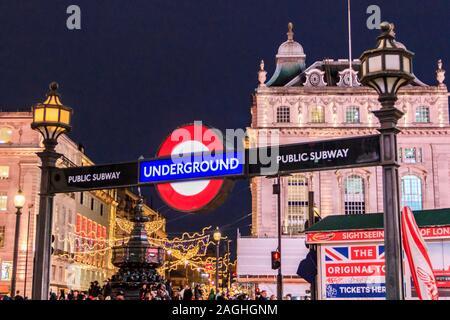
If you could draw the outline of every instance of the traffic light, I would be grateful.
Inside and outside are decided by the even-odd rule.
[[[51,255],[55,254],[54,253],[54,249],[55,251],[54,247],[55,237],[52,233],[51,238]]]
[[[272,269],[274,269],[275,270],[280,268],[281,264],[281,255],[279,251],[272,251],[271,253]]]

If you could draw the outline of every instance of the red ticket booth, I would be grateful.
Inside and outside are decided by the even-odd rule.
[[[318,272],[317,281],[318,299],[324,300],[329,299],[337,300],[342,299],[385,299],[384,243],[383,214],[366,214],[364,215],[333,215],[325,218],[307,230],[306,244],[317,246],[317,262]],[[438,287],[440,299],[450,299],[450,208],[448,209],[425,210],[414,212],[414,216],[427,245]],[[404,275],[405,295],[406,299],[417,299],[408,264],[404,261]]]

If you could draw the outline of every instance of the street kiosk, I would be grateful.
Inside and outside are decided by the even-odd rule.
[[[349,215],[334,215],[328,216],[307,230],[306,244],[317,246],[317,298],[321,300],[334,299],[385,299],[385,276],[383,214]],[[415,211],[414,215],[418,226],[427,245],[439,292],[439,299],[450,300],[450,208],[442,209]],[[405,299],[418,299],[406,259],[403,260],[405,295]]]

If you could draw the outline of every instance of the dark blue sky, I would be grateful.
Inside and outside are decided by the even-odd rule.
[[[85,146],[87,154],[97,163],[109,163],[136,159],[142,154],[147,157],[153,156],[161,141],[172,129],[181,124],[198,120],[221,129],[247,127],[250,122],[250,95],[256,86],[259,61],[264,58],[270,76],[274,69],[276,49],[286,39],[287,23],[293,21],[295,37],[304,47],[308,65],[321,58],[347,58],[347,33],[346,0],[241,0],[43,0],[39,1],[1,0],[0,5],[0,106],[5,110],[29,109],[33,103],[42,100],[50,81],[59,81],[64,103],[74,108],[73,130],[71,137]],[[414,64],[416,75],[426,83],[435,83],[434,72],[437,59],[442,58],[446,68],[450,57],[450,2],[446,0],[419,1],[405,0],[392,1],[359,0],[352,3],[353,57],[358,57],[363,50],[374,46],[378,30],[368,30],[366,26],[366,8],[372,4],[380,5],[382,20],[394,21],[398,39],[416,54]],[[154,196],[154,207],[159,208],[169,218],[168,231],[197,230],[206,225],[226,225],[225,232],[234,237],[237,226],[241,227],[244,234],[248,233],[251,220],[249,216],[231,224],[251,212],[248,182],[240,182],[226,203],[215,212],[187,215],[169,210]],[[82,12],[82,31],[69,31],[66,27],[66,8],[73,3],[79,5]]]

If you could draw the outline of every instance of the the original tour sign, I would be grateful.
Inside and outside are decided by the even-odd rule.
[[[321,246],[321,260],[322,294],[326,299],[359,299],[364,298],[381,299],[385,299],[385,278],[384,245],[373,243],[374,244],[354,245],[325,245]]]
[[[229,179],[207,179],[215,177],[223,177],[230,175],[243,174],[242,155],[238,153],[223,153],[219,156],[212,156],[207,154],[211,152],[221,153],[225,148],[220,134],[216,130],[198,123],[183,125],[173,131],[163,142],[157,153],[158,158],[165,157],[165,160],[141,161],[139,170],[141,183],[164,181],[172,181],[174,182],[156,184],[156,189],[163,200],[172,208],[178,211],[189,212],[208,211],[214,209],[222,203],[230,192],[234,182]],[[206,153],[199,156],[182,157],[180,156],[193,153]],[[175,182],[181,180],[190,180],[194,178],[205,178],[201,180]]]

